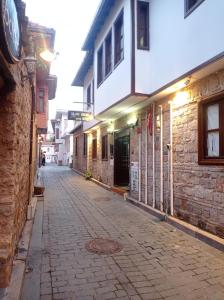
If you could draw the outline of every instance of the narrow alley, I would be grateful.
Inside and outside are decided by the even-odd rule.
[[[204,299],[223,300],[224,290],[224,254],[217,250],[195,239],[124,201],[122,197],[106,190],[76,174],[67,167],[47,166],[44,170],[45,191],[44,204],[41,281],[41,300],[55,299],[134,299]],[[94,238],[103,238],[117,241],[121,251],[113,254],[97,254],[87,251],[86,244]]]

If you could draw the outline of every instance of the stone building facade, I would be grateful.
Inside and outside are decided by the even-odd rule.
[[[153,124],[154,132],[150,134],[148,125],[149,121],[149,113],[152,109],[152,104],[135,112],[138,123],[133,127],[127,126],[128,119],[132,117],[131,113],[113,122],[114,132],[110,133],[110,124],[101,123],[86,133],[80,128],[74,135],[74,149],[76,149],[76,144],[78,140],[77,155],[74,154],[74,169],[84,173],[88,170],[92,173],[93,178],[113,188],[115,184],[114,179],[114,157],[115,153],[110,153],[111,147],[114,143],[114,135],[123,130],[127,130],[130,137],[130,151],[129,172],[130,176],[129,189],[129,196],[143,204],[173,215],[178,218],[220,237],[224,238],[224,165],[199,164],[199,133],[198,129],[200,120],[199,108],[200,104],[215,96],[223,93],[224,100],[224,71],[219,71],[189,86],[154,103],[154,119]],[[132,162],[137,162],[139,169],[137,190],[131,190],[131,166]],[[102,159],[102,139],[104,135],[108,135],[108,159]],[[87,156],[83,156],[83,138],[85,133],[88,137],[88,149]],[[92,142],[95,138],[97,142],[97,157],[93,158]],[[171,150],[173,158],[171,162],[170,157]],[[173,199],[173,205],[171,201],[171,192]],[[171,164],[172,162],[172,179],[171,176]],[[173,191],[169,188],[173,184]]]
[[[12,261],[18,240],[21,234],[26,218],[26,214],[30,193],[30,142],[31,124],[32,102],[32,86],[28,80],[23,82],[22,75],[28,73],[23,60],[13,64],[8,62],[2,50],[0,51],[0,76],[2,84],[0,91],[0,196],[0,287],[4,287],[9,284],[12,265]],[[25,7],[21,1],[16,1],[23,33],[27,19],[25,17]]]
[[[223,3],[219,2],[218,6],[214,7],[211,1],[172,1],[124,0],[118,1],[102,0],[82,48],[86,55],[71,85],[83,87],[83,109],[93,113],[94,121],[83,123],[83,131],[76,135],[88,134],[88,155],[83,165],[80,155],[74,158],[74,168],[85,172],[85,165],[95,179],[126,194],[133,201],[137,201],[139,205],[147,206],[183,220],[219,236],[223,238],[224,164],[224,99],[223,94],[224,45],[218,37],[221,33]],[[206,15],[211,23],[202,23]],[[80,142],[78,146],[83,143],[80,138],[76,137]],[[210,38],[204,35],[205,32],[210,34]],[[173,15],[172,22],[169,15]]]
[[[28,20],[25,14],[25,4],[20,0],[17,0],[9,2],[5,1],[1,11],[0,20],[1,25],[0,28],[0,288],[6,288],[9,284],[11,275],[13,258],[27,218],[27,210],[33,193],[34,181],[36,171],[37,149],[37,127],[36,110],[37,66],[35,57],[36,53],[31,35],[28,31]],[[14,35],[11,35],[9,24],[14,27]],[[11,20],[7,23],[7,18],[3,15],[9,13]],[[54,88],[50,90],[54,94]]]

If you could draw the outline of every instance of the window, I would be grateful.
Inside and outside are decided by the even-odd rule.
[[[98,86],[102,83],[103,79],[103,48],[102,45],[97,54],[97,82]]]
[[[83,155],[86,156],[87,156],[87,148],[88,138],[87,134],[84,133],[83,138]]]
[[[124,51],[124,45],[123,26],[123,11],[122,11],[116,21],[114,27],[114,65],[116,65],[123,59]]]
[[[114,145],[112,144],[110,144],[110,158],[113,159],[114,155]]]
[[[38,106],[37,110],[39,113],[44,113],[45,109],[44,101],[45,99],[45,90],[43,89],[39,89],[38,95],[39,101],[39,108]]]
[[[94,80],[93,78],[92,85],[92,104],[94,104]]]
[[[56,132],[55,133],[56,139],[59,139],[59,128],[56,128]]]
[[[109,74],[111,72],[112,68],[112,48],[111,50],[112,44],[112,37],[111,30],[110,32],[107,36],[105,40],[105,76]]]
[[[75,140],[75,156],[78,156],[78,137],[76,137]]]
[[[107,160],[108,158],[108,136],[106,135],[102,137],[102,160]]]
[[[91,105],[91,84],[90,84],[87,89],[87,107],[88,109]]]
[[[137,6],[137,45],[139,49],[149,50],[149,4],[148,2],[138,1]]]
[[[203,102],[199,104],[199,149],[199,164],[224,164],[224,95],[218,96],[207,101]]]
[[[204,0],[185,0],[185,17],[189,15],[192,11],[200,5]]]
[[[97,139],[93,139],[92,142],[92,159],[97,159]]]

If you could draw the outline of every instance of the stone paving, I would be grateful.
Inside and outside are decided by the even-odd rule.
[[[56,299],[81,299],[86,300],[121,299],[143,300],[158,299],[174,300],[181,299],[201,299],[224,300],[224,253],[217,250],[195,239],[124,201],[122,197],[106,190],[91,182],[86,180],[67,168],[50,166],[44,168],[45,191],[43,237],[43,245],[41,279],[41,300]],[[118,241],[124,246],[121,252],[111,255],[101,255],[88,252],[84,245],[93,238],[106,238]]]

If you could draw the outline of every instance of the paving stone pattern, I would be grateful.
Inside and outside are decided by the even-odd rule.
[[[65,167],[49,166],[44,168],[45,191],[43,237],[43,247],[41,271],[41,300],[60,299],[81,299],[86,300],[121,299],[143,300],[158,299],[174,300],[181,299],[201,299],[224,300],[224,253],[217,250],[195,239],[124,201],[122,197],[106,190],[91,182],[86,180]],[[124,247],[121,252],[111,255],[101,255],[88,252],[85,247],[85,243],[95,238],[106,238],[118,241]],[[97,197],[109,197],[112,201],[95,201]]]

